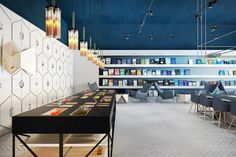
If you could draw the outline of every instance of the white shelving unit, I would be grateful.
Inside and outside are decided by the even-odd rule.
[[[165,78],[172,79],[236,79],[236,75],[110,75],[104,76],[106,75],[100,75],[99,78],[107,78],[120,79],[131,78],[140,79],[144,78],[157,79],[161,78],[162,79],[167,79]]]
[[[236,64],[108,64],[110,65],[105,65],[104,69],[105,68],[123,68],[121,67],[126,68],[236,68]]]
[[[144,87],[141,86],[99,86],[100,89],[140,89]],[[203,86],[160,86],[161,89],[203,89]],[[225,86],[226,89],[236,89],[236,86]],[[153,89],[155,88],[153,87],[152,87]]]

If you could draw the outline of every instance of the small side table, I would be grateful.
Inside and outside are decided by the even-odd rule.
[[[130,94],[116,94],[116,102],[119,103],[128,103],[129,95]]]

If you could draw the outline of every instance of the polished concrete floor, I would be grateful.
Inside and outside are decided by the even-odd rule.
[[[127,104],[117,104],[117,113],[114,148],[114,157],[236,157],[236,129],[234,128],[230,131],[217,127],[211,119],[203,120],[203,118],[193,113],[189,114],[188,111],[190,104],[174,103],[169,103],[165,102],[159,103],[155,103],[152,101],[149,103],[142,103],[133,101]],[[9,134],[0,139],[0,157],[11,157],[11,135]],[[18,153],[23,151],[23,147],[18,147]]]

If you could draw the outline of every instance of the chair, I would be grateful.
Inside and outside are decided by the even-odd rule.
[[[154,84],[155,89],[157,90],[159,94],[162,99],[170,99],[174,98],[174,91],[170,90],[163,91],[160,87],[156,81]]]
[[[200,102],[200,98],[198,92],[195,91],[191,93],[191,102],[192,102],[191,106],[189,110],[189,114],[190,113],[193,106],[194,104],[196,109],[197,107]]]
[[[146,83],[141,90],[135,91],[134,90],[130,91],[130,96],[134,98],[142,100],[146,100],[146,99],[148,95],[148,93],[151,88],[153,84],[154,83]]]
[[[228,129],[230,129],[232,125],[236,118],[236,99],[231,99],[230,112],[231,113],[233,117],[229,127]]]
[[[96,82],[92,83],[90,83],[88,82],[89,89],[92,91],[98,91],[99,90],[98,86]]]
[[[221,121],[221,117],[223,112],[224,119],[224,123],[226,119],[225,116],[225,112],[230,112],[230,102],[229,102],[222,100],[222,96],[221,98],[218,94],[218,96],[214,96],[212,100],[212,105],[214,109],[214,112],[219,112],[219,116],[218,127],[220,127]]]
[[[204,107],[204,119],[206,119],[206,110],[209,108],[213,107],[212,104],[212,99],[208,98],[208,95],[206,94],[200,94],[199,100],[200,99],[199,103]]]

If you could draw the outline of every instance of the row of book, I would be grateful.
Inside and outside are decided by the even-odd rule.
[[[228,59],[196,59],[196,64],[236,64],[236,60]]]
[[[102,86],[117,86],[121,87],[128,86],[143,86],[146,82],[146,80],[138,80],[122,79],[102,79]],[[198,86],[200,85],[200,81],[196,81],[182,80],[159,80],[157,81],[160,86]]]
[[[140,76],[142,75],[146,76],[153,75],[151,76],[156,75],[190,75],[191,73],[190,74],[190,69],[183,69],[167,70],[156,70],[140,69],[124,69],[117,68],[113,69],[105,69],[103,70],[103,74],[104,76],[113,75],[136,75]]]
[[[148,58],[144,59],[146,58],[105,58],[105,64],[176,64],[176,58]]]
[[[219,70],[219,75],[236,75],[236,70]]]

